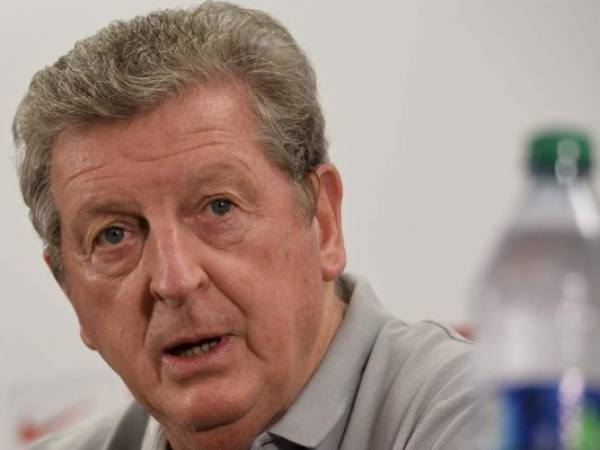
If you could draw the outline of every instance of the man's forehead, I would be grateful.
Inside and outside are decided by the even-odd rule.
[[[97,169],[121,157],[140,162],[169,157],[192,150],[198,147],[234,143],[241,140],[247,142],[256,138],[256,123],[253,111],[248,102],[248,97],[243,89],[235,85],[230,85],[191,90],[184,96],[173,97],[150,112],[138,115],[130,119],[112,123],[95,123],[82,127],[71,127],[61,133],[53,149],[52,161],[53,175],[67,180],[91,170]]]

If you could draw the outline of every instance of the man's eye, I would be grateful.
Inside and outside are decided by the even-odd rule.
[[[125,232],[122,228],[116,227],[111,227],[106,229],[100,234],[99,239],[101,242],[105,242],[112,245],[116,245],[122,242],[124,238]]]
[[[210,207],[213,213],[219,216],[222,216],[230,212],[233,206],[232,202],[226,199],[218,199],[210,202]]]

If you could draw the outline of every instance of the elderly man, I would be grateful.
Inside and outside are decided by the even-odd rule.
[[[342,184],[337,170],[327,160],[323,118],[318,104],[313,70],[288,32],[266,14],[223,3],[206,3],[192,10],[163,11],[108,26],[35,76],[15,116],[14,133],[21,157],[20,172],[21,188],[34,225],[45,242],[44,258],[78,315],[83,343],[100,354],[125,382],[136,401],[125,411],[40,442],[35,449],[178,450],[317,449],[372,450],[456,450],[464,448],[461,434],[472,404],[464,369],[467,344],[442,326],[430,322],[409,326],[385,313],[366,283],[343,274],[345,255],[341,225]]]

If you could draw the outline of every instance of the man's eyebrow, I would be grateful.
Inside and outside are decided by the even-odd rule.
[[[76,217],[73,223],[75,227],[79,226],[91,218],[97,216],[103,216],[123,214],[131,214],[131,212],[138,209],[138,204],[135,202],[109,200],[98,202],[90,203],[83,200],[81,207],[76,210]]]
[[[201,190],[205,187],[209,187],[227,185],[233,185],[242,188],[245,192],[253,197],[256,195],[256,185],[252,178],[249,174],[251,173],[244,163],[220,162],[204,167],[200,173],[192,176],[186,180],[186,187],[192,190]]]

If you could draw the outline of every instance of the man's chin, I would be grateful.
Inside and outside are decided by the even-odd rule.
[[[155,418],[166,427],[192,433],[204,432],[232,425],[247,418],[255,416],[260,417],[259,397],[254,390],[240,390],[240,386],[229,389],[204,390],[200,392],[187,392],[183,395],[174,394],[169,398],[164,398],[165,402],[153,405],[152,411],[156,411]]]
[[[252,441],[266,426],[265,419],[260,408],[238,404],[234,406],[223,407],[208,409],[175,409],[168,411],[161,417],[156,417],[163,427],[168,440],[173,448],[201,448],[213,450],[246,449],[250,447]]]
[[[230,426],[241,420],[250,413],[250,410],[244,410],[240,408],[236,411],[229,410],[227,411],[179,411],[177,415],[173,414],[169,416],[169,421],[172,428],[176,428],[185,432],[194,433],[206,432],[220,428]]]

